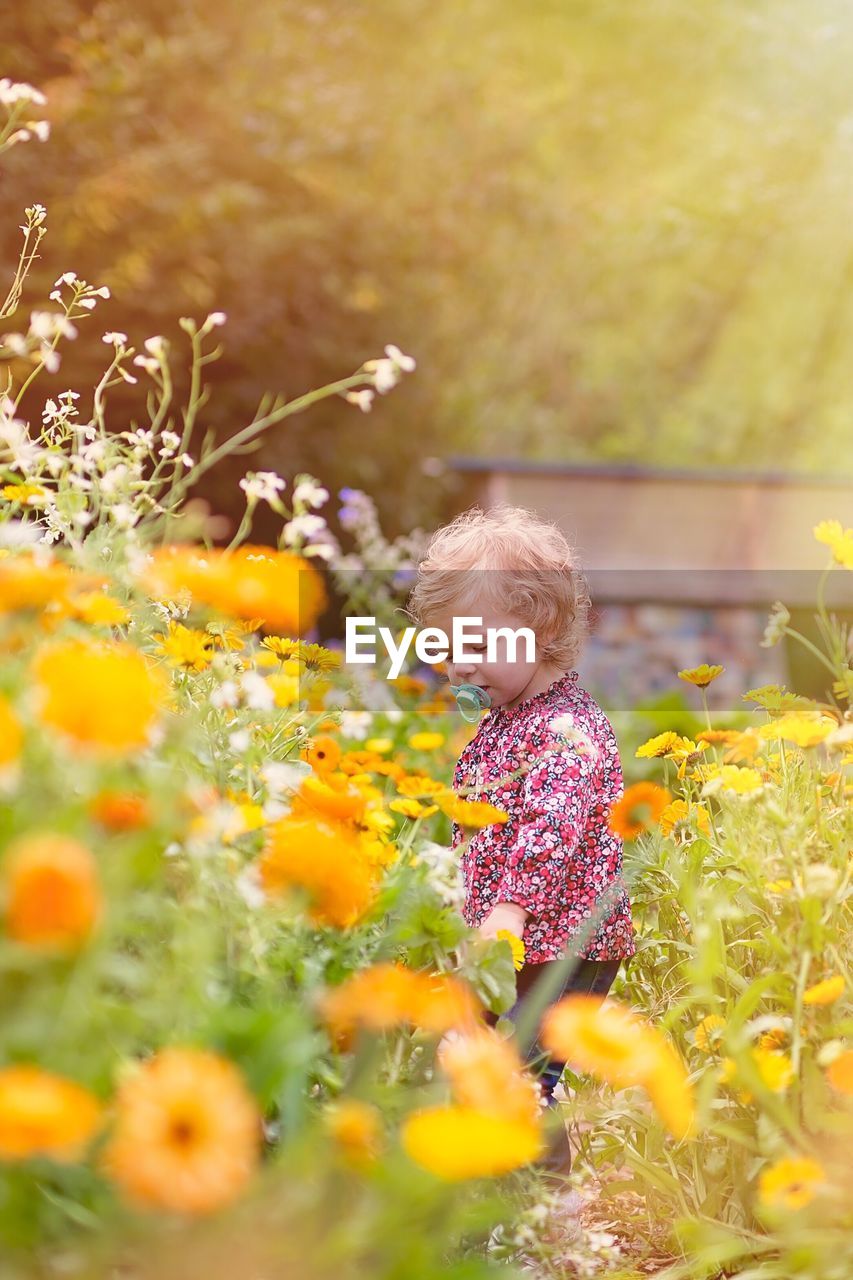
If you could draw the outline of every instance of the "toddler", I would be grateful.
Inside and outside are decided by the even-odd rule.
[[[434,534],[420,563],[408,610],[419,625],[441,627],[450,638],[454,618],[482,619],[482,625],[467,624],[469,634],[482,630],[482,641],[465,643],[472,660],[446,664],[451,685],[476,685],[473,696],[486,706],[476,733],[459,756],[452,785],[466,799],[487,801],[509,813],[509,820],[468,833],[453,823],[452,847],[462,846],[461,863],[465,892],[462,917],[488,939],[505,929],[523,938],[525,962],[517,974],[517,999],[507,1016],[514,1021],[530,988],[544,972],[568,954],[574,959],[554,999],[572,991],[607,995],[620,965],[636,952],[628,895],[622,879],[622,841],[607,825],[608,808],[623,794],[623,778],[617,742],[610,722],[591,694],[580,685],[574,665],[588,629],[589,595],[573,551],[556,525],[541,520],[525,508],[501,504],[486,511],[474,506]],[[544,1099],[549,1105],[566,1063],[549,1058],[535,1040],[528,1061],[538,1066]],[[523,639],[514,654],[505,634],[487,653],[488,628],[531,629],[535,638],[534,653],[526,652]],[[558,1173],[570,1171],[570,1152],[564,1128],[541,1165]]]

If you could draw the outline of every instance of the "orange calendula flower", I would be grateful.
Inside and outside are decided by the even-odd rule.
[[[29,1159],[34,1156],[47,1156],[62,1163],[81,1158],[102,1123],[102,1107],[97,1098],[79,1084],[29,1063],[0,1068],[0,1160],[9,1161]]]
[[[479,829],[495,824],[505,824],[509,819],[509,814],[504,810],[487,802],[477,801],[470,801],[456,797],[440,803],[443,811],[460,826]]]
[[[235,1064],[210,1051],[170,1046],[139,1065],[120,1084],[114,1104],[115,1127],[101,1159],[104,1170],[134,1204],[186,1214],[205,1214],[231,1203],[244,1191],[258,1164],[262,1137],[260,1110]]]
[[[10,702],[0,692],[0,769],[13,764],[19,759],[22,750],[24,737],[23,728]]]
[[[828,1066],[826,1070],[826,1078],[834,1089],[849,1096],[853,1094],[853,1050],[847,1049],[841,1052]]]
[[[671,793],[665,788],[650,782],[640,782],[628,787],[620,798],[611,806],[608,820],[611,831],[625,839],[632,839],[649,829],[658,822],[663,812],[673,799]]]
[[[30,553],[0,557],[0,614],[20,610],[39,610],[50,604],[63,601],[74,586],[82,582],[67,565],[58,561],[37,561]]]
[[[357,1167],[364,1167],[373,1164],[380,1154],[383,1144],[383,1136],[381,1115],[375,1106],[357,1098],[343,1098],[330,1105],[323,1115],[324,1124],[347,1163]]]
[[[152,816],[148,798],[142,794],[128,791],[103,790],[94,796],[89,805],[89,812],[92,818],[106,829],[118,832],[143,829],[151,824]]]
[[[300,754],[300,758],[310,763],[315,772],[321,774],[329,773],[337,768],[341,758],[341,749],[337,740],[329,735],[319,734],[312,738],[310,742]]]
[[[822,1166],[815,1160],[803,1157],[785,1157],[763,1171],[759,1178],[759,1197],[763,1205],[794,1211],[801,1209],[811,1202],[826,1179]]]
[[[835,1002],[843,995],[846,986],[845,979],[840,975],[834,975],[808,988],[803,995],[803,1003],[810,1005],[827,1005]]]
[[[90,850],[80,842],[66,835],[45,832],[25,835],[10,843],[2,864],[2,873],[6,894],[5,918],[9,936],[29,946],[44,948],[71,948],[85,941],[98,923],[104,907],[96,860]]]
[[[79,747],[97,754],[124,755],[146,746],[164,705],[166,690],[163,678],[135,648],[124,642],[65,640],[47,646],[37,654],[32,666],[38,701],[38,715],[43,725],[61,731]]]
[[[579,994],[565,997],[547,1010],[542,1020],[540,1038],[544,1048],[572,1064],[576,1069],[589,1071],[617,1088],[640,1084],[648,1093],[664,1124],[678,1138],[690,1137],[694,1123],[692,1092],[684,1066],[674,1049],[657,1029],[640,1019],[627,1007],[611,1001],[603,1004],[600,997]]]
[[[258,864],[262,888],[272,897],[292,889],[306,890],[309,896],[308,914],[315,922],[339,928],[349,928],[365,915],[374,902],[377,890],[377,875],[367,858],[359,836],[341,824],[288,815],[270,825],[266,834],[267,842]]]
[[[76,594],[70,601],[70,609],[73,615],[81,621],[93,626],[122,626],[127,624],[131,617],[130,610],[113,597],[100,590]]]
[[[706,688],[715,679],[724,672],[725,668],[720,665],[710,665],[705,663],[694,668],[681,670],[677,673],[679,678],[701,689]]]
[[[451,1028],[471,1027],[481,1018],[481,1007],[469,985],[452,975],[428,974],[391,962],[380,962],[353,975],[338,986],[328,990],[318,999],[319,1009],[338,1044],[349,1045],[356,1027],[362,1026],[375,1030],[407,1025],[442,1034]]]
[[[450,1080],[455,1102],[506,1117],[535,1124],[541,1117],[541,1088],[524,1067],[514,1041],[501,1037],[492,1027],[481,1027],[441,1043],[437,1055],[440,1066]]]
[[[446,784],[426,775],[409,775],[397,781],[397,789],[400,794],[412,798],[428,798],[443,797],[449,794]]]
[[[367,797],[356,787],[349,784],[345,778],[330,774],[318,776],[308,776],[302,782],[292,801],[291,809],[292,815],[321,817],[343,823],[357,824],[363,819],[367,805]]]
[[[718,1015],[710,1014],[703,1018],[697,1025],[695,1029],[695,1043],[697,1048],[705,1052],[712,1052],[719,1044],[726,1024],[724,1019]]]
[[[540,1125],[507,1117],[473,1107],[451,1105],[422,1109],[409,1115],[401,1127],[401,1143],[410,1159],[443,1180],[452,1181],[499,1176],[533,1161],[543,1152],[544,1146]]]
[[[706,806],[699,804],[691,806],[683,799],[677,798],[667,805],[661,812],[659,823],[662,834],[685,833],[689,832],[694,822],[697,829],[705,836],[711,835],[710,815]]]

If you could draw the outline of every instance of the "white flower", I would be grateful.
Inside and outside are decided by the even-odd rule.
[[[117,346],[123,346],[127,343],[128,339],[126,334],[116,331],[110,331],[103,335],[102,340],[105,344]]]
[[[188,470],[194,467],[195,463],[191,455],[187,453],[183,453],[180,458],[181,462]]]
[[[133,364],[144,369],[147,373],[152,374],[158,370],[159,366],[158,361],[151,357],[147,357],[140,354],[134,357]]]
[[[26,82],[14,82],[5,77],[0,80],[0,103],[11,105],[20,101],[29,101],[39,105],[44,105],[47,101],[44,94]]]
[[[364,740],[369,732],[372,719],[371,712],[359,710],[344,710],[341,714],[341,731],[344,736],[357,740]]]
[[[27,122],[27,128],[31,130],[40,141],[47,141],[50,135],[50,123],[44,119],[39,121],[31,121]]]
[[[216,311],[209,314],[205,322],[205,327],[219,327],[225,324],[227,319],[226,313],[220,311]]]
[[[384,349],[386,357],[393,361],[399,368],[406,372],[412,372],[416,367],[416,362],[414,358],[405,354],[395,344],[387,344]]]
[[[399,380],[398,368],[394,361],[386,358],[366,362],[364,366],[365,370],[373,373],[375,387],[380,394],[384,394],[395,386]]]
[[[278,797],[297,790],[306,776],[310,775],[313,771],[309,763],[301,761],[286,762],[273,761],[266,764],[259,770],[266,785],[268,793],[272,796]]]
[[[293,498],[295,503],[301,503],[316,508],[322,506],[329,498],[329,491],[310,478],[301,481],[294,487]]]
[[[295,517],[284,526],[283,535],[285,543],[289,546],[295,545],[303,538],[309,538],[318,533],[325,527],[325,521],[322,517],[310,514],[305,514]]]
[[[163,445],[161,452],[161,456],[174,453],[180,445],[181,441],[181,437],[175,432],[168,430],[164,430],[161,434],[161,441]]]
[[[348,402],[357,406],[365,413],[370,411],[375,397],[375,392],[368,388],[360,390],[348,392],[345,398]]]
[[[251,741],[251,736],[247,728],[242,728],[230,734],[228,739],[230,748],[237,754],[243,754],[249,749]]]
[[[109,513],[110,517],[119,528],[130,529],[138,522],[139,515],[129,503],[119,503],[109,507]]]
[[[251,472],[239,481],[239,486],[246,494],[248,498],[273,504],[277,503],[279,494],[286,486],[286,481],[270,470],[256,473]]]
[[[242,674],[240,681],[240,686],[247,705],[252,709],[265,711],[273,708],[275,701],[273,690],[264,678],[254,671],[248,671]]]
[[[64,273],[54,281],[54,286],[58,287],[65,283],[71,285],[78,282],[78,278],[75,272],[69,271]]]
[[[261,884],[258,868],[255,864],[248,864],[235,879],[235,887],[239,895],[250,909],[260,908],[266,901],[266,896]]]
[[[304,554],[308,557],[316,557],[328,562],[335,556],[335,547],[328,543],[314,543],[307,545],[304,549]]]
[[[155,360],[159,361],[165,359],[168,351],[168,345],[166,339],[161,335],[155,335],[144,340],[144,347]]]
[[[239,691],[237,685],[232,681],[224,681],[218,688],[214,689],[210,696],[211,705],[218,709],[237,707],[239,700]]]

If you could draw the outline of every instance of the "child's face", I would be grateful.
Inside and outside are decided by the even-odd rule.
[[[451,644],[451,654],[445,663],[450,683],[454,685],[466,683],[479,686],[488,692],[493,707],[513,705],[534,681],[544,665],[538,654],[540,638],[536,637],[536,657],[532,660],[527,659],[527,646],[524,636],[517,636],[514,662],[510,658],[509,638],[505,636],[496,637],[496,661],[486,661],[487,646],[486,635],[488,628],[508,628],[514,632],[529,625],[516,615],[484,605],[470,606],[470,612],[458,611],[431,619],[429,625],[441,627],[446,633]],[[464,651],[477,657],[478,661],[452,662],[452,630],[454,617],[482,617],[482,627],[466,624],[466,633],[471,635],[481,631],[481,641],[465,641]]]

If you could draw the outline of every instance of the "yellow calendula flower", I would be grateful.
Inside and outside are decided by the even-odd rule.
[[[287,709],[300,702],[300,683],[299,679],[284,673],[275,673],[267,677],[267,683],[273,692],[275,705],[282,709]]]
[[[79,1160],[102,1124],[103,1114],[100,1102],[88,1090],[72,1081],[44,1070],[33,1064],[19,1064],[0,1068],[0,1161],[26,1160],[36,1156],[46,1156],[56,1161],[65,1162]]]
[[[413,819],[428,817],[438,811],[438,806],[434,804],[430,805],[424,805],[418,800],[406,798],[390,800],[388,807],[391,811]]]
[[[259,1163],[262,1135],[260,1111],[237,1066],[213,1052],[196,1048],[168,1047],[136,1067],[120,1084],[114,1104],[115,1122],[111,1137],[101,1157],[101,1167],[135,1205],[187,1214],[205,1214],[229,1204],[245,1189]]]
[[[442,1070],[450,1081],[455,1102],[506,1117],[534,1124],[540,1119],[541,1087],[526,1070],[514,1041],[500,1036],[492,1027],[480,1027],[448,1038],[439,1045],[437,1057]]]
[[[734,794],[745,795],[759,791],[764,786],[764,781],[760,772],[755,768],[733,765],[723,765],[719,766],[711,766],[706,776],[705,787],[706,792],[720,790]]]
[[[673,731],[666,731],[649,739],[636,749],[635,756],[639,758],[665,758],[678,743],[680,739],[679,735]]]
[[[750,1057],[764,1086],[771,1092],[782,1093],[789,1087],[794,1077],[793,1065],[787,1054],[764,1048],[759,1045],[750,1051]],[[720,1081],[726,1084],[739,1080],[737,1064],[734,1059],[725,1058],[721,1066]],[[739,1099],[744,1103],[752,1102],[752,1093],[742,1087],[738,1092]]]
[[[784,894],[790,892],[793,887],[793,882],[789,879],[784,878],[772,881],[767,883],[766,887],[769,892]]]
[[[544,1144],[539,1125],[501,1116],[474,1107],[451,1105],[421,1109],[408,1116],[401,1127],[401,1143],[410,1159],[443,1180],[452,1181],[499,1176],[529,1163],[543,1153]]]
[[[837,1091],[849,1096],[853,1096],[853,1050],[846,1049],[836,1056],[826,1069],[826,1077],[832,1087]]]
[[[692,684],[701,689],[705,688],[723,673],[725,669],[723,665],[711,665],[704,663],[697,667],[678,671],[678,678]]]
[[[510,819],[507,812],[487,802],[463,800],[458,797],[446,802],[440,802],[445,814],[462,827],[481,828],[495,824],[504,824]]]
[[[381,1153],[383,1138],[381,1115],[375,1106],[357,1098],[342,1098],[329,1105],[323,1115],[323,1122],[344,1160],[355,1167],[365,1167],[373,1163]]]
[[[366,751],[382,755],[386,754],[393,749],[393,739],[385,737],[374,737],[366,739],[364,746]]]
[[[689,831],[694,822],[699,831],[706,836],[711,834],[710,814],[706,806],[699,804],[691,806],[684,800],[679,798],[674,800],[663,809],[660,816],[659,823],[661,832],[665,835],[670,835],[674,832],[680,832]]]
[[[75,617],[91,626],[122,626],[127,624],[131,617],[130,610],[113,597],[101,591],[78,593],[70,600],[70,608]]]
[[[442,746],[445,740],[445,735],[439,732],[424,731],[415,733],[409,736],[408,743],[413,750],[426,752],[435,750]]]
[[[33,506],[42,505],[47,496],[47,492],[43,486],[33,483],[24,482],[4,485],[0,491],[0,495],[8,501]]]
[[[496,938],[506,940],[510,946],[515,970],[519,970],[523,967],[525,954],[525,946],[522,938],[508,930],[499,930],[496,934]]]
[[[695,1041],[696,1047],[705,1052],[712,1052],[720,1043],[722,1036],[721,1034],[726,1024],[724,1019],[718,1015],[710,1014],[703,1018],[697,1025],[695,1029]]]
[[[448,795],[448,789],[445,783],[425,775],[408,775],[397,782],[397,790],[401,795],[411,798],[426,798],[443,797]]]
[[[170,620],[167,632],[155,634],[153,638],[158,642],[156,652],[164,656],[173,665],[189,671],[201,672],[210,665],[214,652],[212,636],[205,631],[190,628]]]
[[[760,727],[757,731],[763,739],[781,738],[801,747],[811,747],[819,744],[838,728],[838,722],[831,717],[825,716],[818,717],[792,714],[780,718]]]
[[[835,562],[847,568],[853,569],[853,528],[843,528],[839,520],[824,520],[814,527],[813,534],[818,541],[830,547]]]
[[[822,1166],[815,1160],[805,1157],[785,1157],[764,1170],[759,1177],[759,1197],[763,1205],[797,1211],[811,1202],[826,1179]]]
[[[22,750],[24,737],[23,728],[10,702],[0,692],[0,769],[13,764],[19,759]]]
[[[827,1005],[833,1003],[843,995],[846,987],[845,979],[840,975],[834,975],[808,988],[803,995],[803,1003],[810,1005]]]

